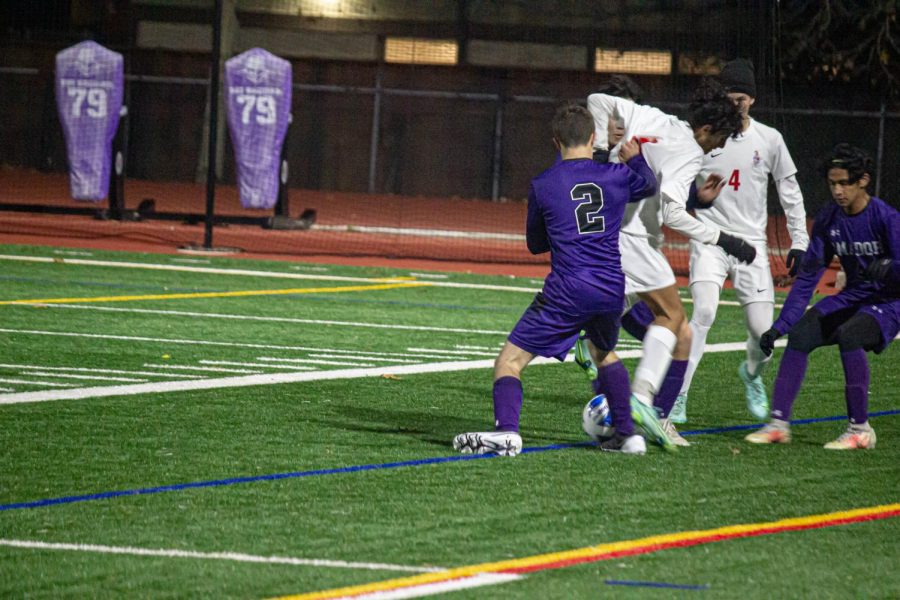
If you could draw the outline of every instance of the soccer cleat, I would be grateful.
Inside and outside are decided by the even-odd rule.
[[[631,394],[630,401],[633,421],[644,430],[647,436],[653,441],[659,444],[665,450],[671,452],[675,452],[676,448],[666,434],[658,418],[655,408],[645,404],[638,399],[634,394]]]
[[[786,421],[778,421],[773,419],[770,423],[766,425],[757,431],[747,435],[744,439],[750,443],[759,444],[785,444],[791,442],[791,435],[789,425]]]
[[[684,447],[689,447],[691,444],[680,435],[670,418],[661,419],[661,424],[668,438],[674,445]]]
[[[677,397],[672,409],[669,414],[668,419],[673,423],[682,424],[687,422],[686,408],[688,397],[687,393],[680,393]]]
[[[587,339],[579,337],[574,348],[574,360],[577,365],[582,368],[591,381],[597,379],[598,370],[591,357],[588,347]]]
[[[522,449],[522,440],[519,434],[515,432],[493,431],[495,432],[479,432],[458,434],[453,441],[453,448],[464,454],[494,454],[502,456],[516,456]]]
[[[760,375],[753,377],[750,376],[747,368],[747,361],[741,363],[738,372],[739,376],[745,385],[745,392],[748,410],[754,418],[761,421],[766,419],[769,415],[769,403],[766,391],[765,386]]]
[[[639,435],[625,435],[615,434],[613,437],[600,443],[599,447],[602,451],[613,452],[619,452],[625,454],[631,454],[642,455],[646,453],[646,444],[644,438]]]
[[[824,445],[824,449],[835,450],[846,450],[865,449],[870,450],[875,448],[877,438],[873,429],[866,423],[862,425],[850,424],[845,432],[835,440]]]

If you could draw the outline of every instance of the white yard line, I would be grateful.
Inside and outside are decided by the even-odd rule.
[[[261,372],[256,370],[215,367],[163,364],[145,363],[141,366],[145,368],[151,368],[165,370],[180,370],[229,373],[242,374],[260,374]]]
[[[52,543],[28,540],[0,539],[0,546],[38,550],[48,550],[86,552],[106,554],[216,560],[269,564],[274,564],[368,570],[376,570],[418,573],[440,572],[447,569],[437,567],[420,567],[383,563],[353,562],[333,560],[254,555],[234,552],[204,552],[174,549],[156,549],[88,544],[62,543]]]
[[[199,363],[203,364],[248,367],[275,369],[283,369],[296,371],[305,370],[314,370],[316,367],[306,367],[298,365],[283,366],[281,365],[244,362],[228,361],[200,360]]]
[[[64,371],[121,374],[131,375],[160,376],[164,376],[164,374],[153,372],[95,368],[73,367],[58,367],[39,365],[11,364],[0,364],[0,368],[15,369],[36,369],[48,371]],[[200,377],[195,375],[176,375],[172,374],[167,376],[186,378],[195,378]]]
[[[368,592],[352,595],[343,596],[341,597],[356,600],[397,600],[426,597],[460,590],[477,588],[492,585],[505,583],[524,578],[523,575],[503,573],[479,573],[474,575],[438,582],[421,584],[390,590]],[[487,597],[491,595],[486,593],[476,597]],[[501,598],[504,594],[498,594]]]
[[[507,335],[510,331],[437,327],[427,326],[387,324],[295,318],[213,313],[155,309],[148,309],[68,304],[32,304],[26,306],[52,309],[56,308],[139,314],[152,314],[170,316],[181,316],[197,318],[223,319],[309,325],[326,325],[367,328],[430,332],[495,335]]]
[[[376,365],[369,363],[347,362],[326,360],[307,358],[281,358],[259,357],[256,359],[263,362],[278,362],[304,364],[314,364],[340,366],[369,367],[373,367]],[[336,358],[349,359],[354,357],[341,355],[341,356]]]
[[[109,261],[47,257],[0,255],[0,260],[48,263],[59,263],[90,266],[190,272],[224,275],[313,280],[370,282],[391,282],[408,281],[405,277],[389,278],[371,278],[305,274],[205,267],[195,267],[179,265]],[[498,285],[436,281],[428,281],[428,286],[439,287],[532,293],[540,291],[541,287],[502,286]],[[728,306],[740,306],[740,302],[721,300],[718,304]],[[689,297],[681,297],[684,302],[692,302]],[[775,308],[780,308],[782,304],[776,304]]]
[[[334,358],[351,359],[359,361],[364,361],[407,364],[420,363],[421,361],[410,359],[387,358],[361,355],[350,355],[322,354],[310,353],[308,357],[313,358],[331,359]],[[340,363],[344,365],[349,363]]]
[[[498,352],[496,351],[459,350],[448,350],[429,348],[421,348],[411,347],[406,350],[412,353],[427,353],[449,355],[465,355],[488,356],[496,356]]]
[[[70,379],[108,381],[131,382],[146,382],[149,380],[145,379],[119,377],[115,377],[95,375],[80,375],[56,372],[25,370],[18,373],[20,375],[29,375]]]
[[[51,387],[70,388],[75,386],[78,384],[67,384],[55,382],[38,381],[9,378],[0,378],[0,383],[7,383],[22,384]]]
[[[72,399],[80,399],[102,397],[232,388],[261,385],[274,385],[301,382],[379,377],[387,375],[409,375],[429,373],[440,373],[493,368],[494,359],[458,361],[411,365],[384,366],[371,368],[340,369],[300,373],[276,373],[187,381],[173,381],[117,386],[95,387],[0,394],[0,405]],[[706,345],[706,353],[745,351],[746,341],[730,343]],[[626,350],[617,354],[622,358],[635,358],[640,356],[641,350]],[[536,365],[559,364],[555,359],[537,357],[532,364]],[[777,346],[786,346],[786,340],[778,340]]]

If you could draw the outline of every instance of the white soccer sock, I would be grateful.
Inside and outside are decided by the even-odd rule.
[[[688,363],[683,384],[679,394],[687,394],[691,385],[693,377],[704,354],[706,341],[710,327],[696,323],[692,320],[690,324],[692,335],[691,345]]]
[[[632,390],[639,399],[646,404],[652,403],[652,396],[657,393],[666,374],[672,359],[672,354],[677,341],[676,335],[667,328],[657,325],[651,325],[646,332],[643,342],[643,355],[635,371]]]
[[[772,326],[774,306],[772,302],[755,302],[744,306],[745,316],[748,331],[747,350],[747,373],[752,377],[760,375],[772,357],[764,355],[759,346],[759,340],[762,334]]]
[[[720,287],[715,282],[696,282],[691,287],[691,291],[693,302],[692,318],[690,322],[692,333],[692,340],[688,364],[680,394],[687,394],[692,382],[693,377],[705,351],[705,346],[708,333],[715,320],[716,316],[720,293]]]

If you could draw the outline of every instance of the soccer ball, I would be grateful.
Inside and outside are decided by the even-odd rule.
[[[614,435],[614,431],[608,403],[604,394],[599,394],[593,398],[585,405],[582,415],[582,426],[585,433],[596,441],[606,440]]]

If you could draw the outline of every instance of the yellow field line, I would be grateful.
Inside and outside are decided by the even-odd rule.
[[[446,571],[392,579],[371,583],[296,595],[283,596],[277,600],[320,600],[359,596],[365,594],[417,587],[422,585],[469,577],[483,573],[512,573],[519,574],[557,568],[618,557],[641,554],[726,540],[800,530],[826,527],[900,516],[900,503],[752,524],[742,524],[711,529],[664,534],[564,551],[450,569]]]
[[[241,297],[254,296],[301,294],[328,293],[370,291],[425,286],[432,285],[428,282],[410,282],[408,283],[399,283],[318,288],[300,288],[265,290],[245,290],[225,292],[214,292],[113,296],[78,298],[49,298],[0,301],[0,305],[72,303],[123,302],[131,301],[150,300],[190,299],[209,298]]]

